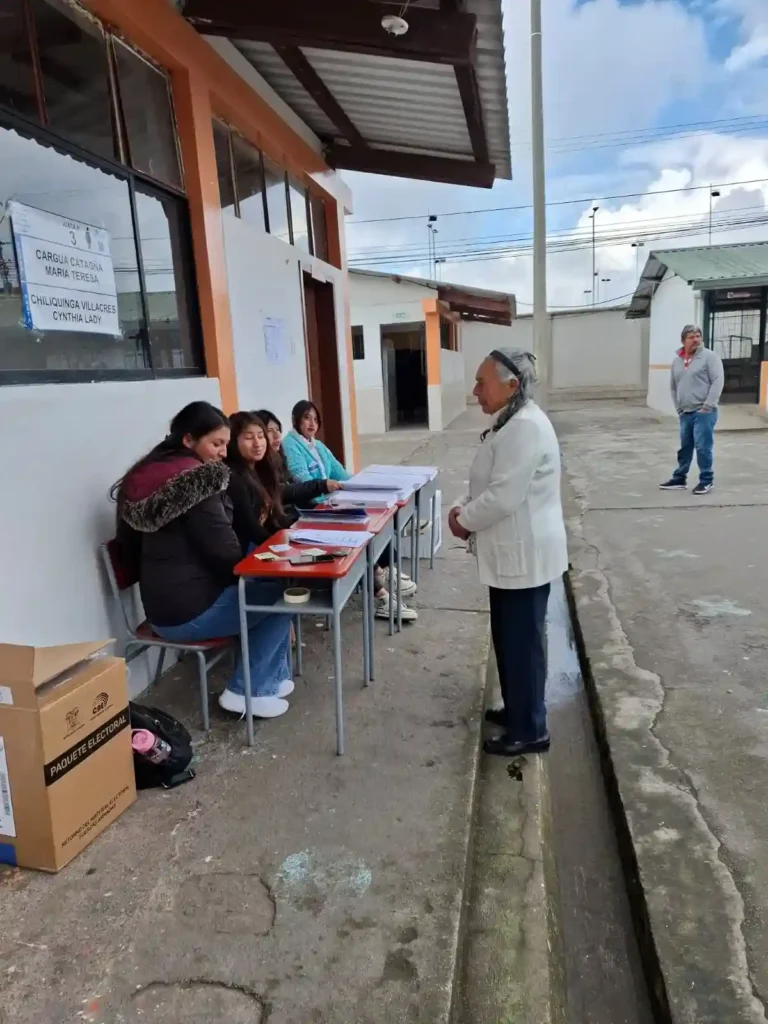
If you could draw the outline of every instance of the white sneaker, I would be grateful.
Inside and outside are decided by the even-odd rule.
[[[418,588],[415,582],[408,576],[401,572],[399,579],[399,592],[402,597],[411,597],[417,593]],[[383,571],[383,585],[389,590],[389,570],[388,568]],[[394,569],[394,577],[397,584],[398,578],[397,569]]]
[[[385,594],[375,599],[375,611],[374,613],[376,618],[389,620],[390,616],[390,603],[389,594],[387,591]],[[400,602],[401,616],[403,622],[414,622],[418,620],[418,614],[415,610],[408,607],[401,598]],[[395,609],[395,619],[397,616],[397,606]]]
[[[288,711],[289,705],[287,701],[276,696],[252,698],[252,717],[268,719],[279,717]],[[222,709],[244,717],[246,710],[245,695],[236,693],[226,688],[219,697],[219,704]]]
[[[280,683],[276,696],[279,698],[285,698],[291,695],[295,689],[295,685],[293,681],[288,678]]]

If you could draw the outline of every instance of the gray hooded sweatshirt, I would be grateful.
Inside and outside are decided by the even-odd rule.
[[[678,352],[671,367],[671,396],[678,413],[694,412],[704,407],[716,409],[724,386],[724,373],[722,361],[715,353],[702,345],[696,350],[690,363],[686,369],[682,347]]]

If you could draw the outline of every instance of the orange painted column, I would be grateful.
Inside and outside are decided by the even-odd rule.
[[[345,464],[349,470],[357,471],[361,468],[360,461],[354,365],[351,329],[351,302],[349,276],[347,271],[345,239],[342,222],[343,215],[337,200],[329,195],[325,203],[326,214],[326,225],[328,236],[329,262],[342,270],[342,292],[347,370],[347,381],[349,396],[349,407],[351,442],[351,452],[345,452]]]
[[[761,364],[760,379],[760,400],[759,404],[762,411],[768,412],[768,361],[763,361]]]
[[[428,386],[441,384],[440,345],[440,316],[438,308],[438,299],[424,299],[421,304],[425,315],[426,331],[426,358],[427,380]]]
[[[212,126],[210,95],[204,82],[187,70],[180,70],[173,75],[174,97],[190,214],[207,375],[219,378],[222,407],[229,414],[238,410],[238,403],[232,331],[217,172]]]

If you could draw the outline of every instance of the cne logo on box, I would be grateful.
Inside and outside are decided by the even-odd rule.
[[[109,694],[105,692],[101,692],[97,696],[94,701],[92,708],[92,713],[94,717],[106,710],[110,702]]]

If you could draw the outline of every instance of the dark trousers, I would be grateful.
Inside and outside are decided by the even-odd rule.
[[[550,583],[536,588],[509,590],[490,588],[491,629],[506,717],[506,733],[513,741],[532,742],[543,737],[547,731],[545,692],[547,669],[546,644],[546,614],[550,588]]]

